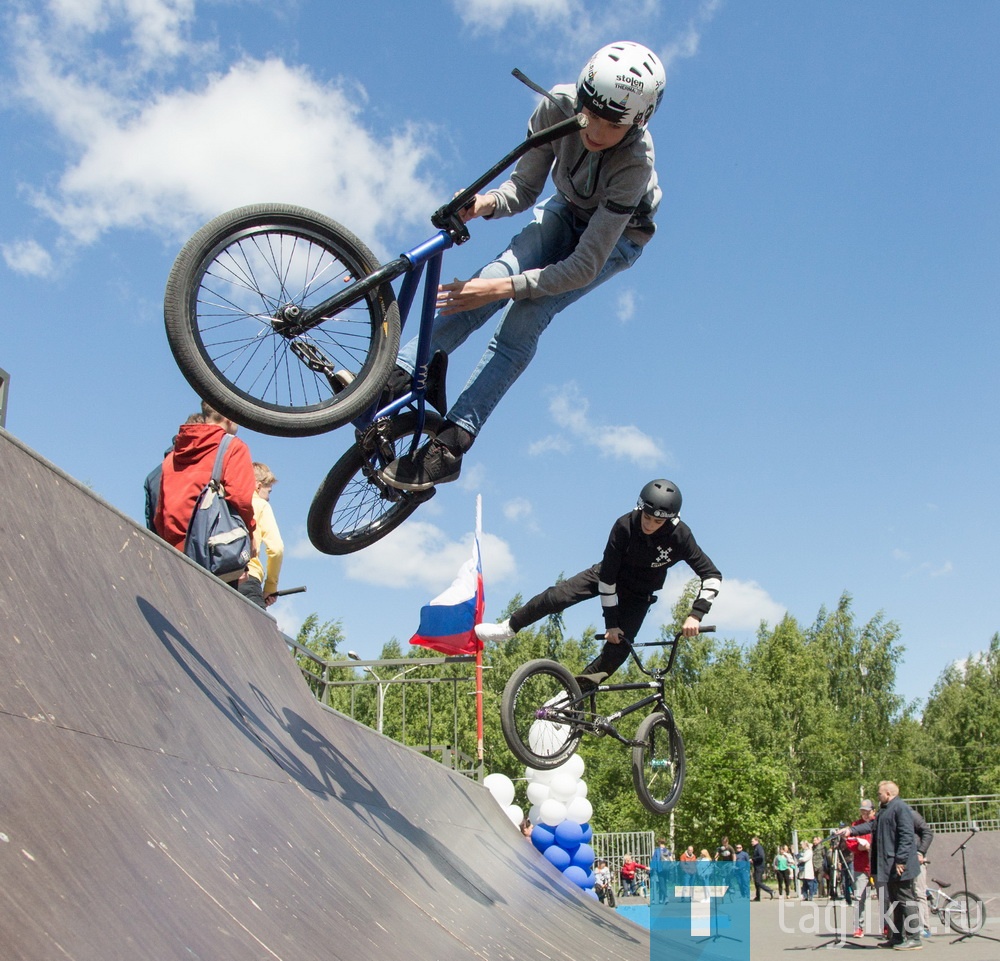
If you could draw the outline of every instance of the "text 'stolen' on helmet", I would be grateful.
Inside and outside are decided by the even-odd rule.
[[[648,482],[642,489],[636,506],[647,514],[657,518],[673,518],[679,515],[682,501],[682,497],[678,487],[671,481],[664,479],[659,479]]]
[[[644,126],[652,116],[662,99],[666,81],[665,71],[658,57],[643,45],[628,41],[611,43],[597,51],[584,66],[577,83],[578,109],[585,107],[596,116],[618,125]]]

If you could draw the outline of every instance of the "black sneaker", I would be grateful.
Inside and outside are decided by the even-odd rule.
[[[436,439],[421,447],[412,457],[399,457],[386,467],[381,475],[385,483],[394,488],[407,491],[425,491],[438,484],[456,481],[460,474],[462,458],[462,453],[454,453]]]

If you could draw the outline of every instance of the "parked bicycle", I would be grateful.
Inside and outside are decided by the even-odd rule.
[[[672,640],[634,644],[626,639],[630,657],[649,681],[604,684],[605,674],[575,676],[563,665],[553,660],[537,659],[525,663],[512,674],[503,691],[501,703],[501,727],[508,746],[517,759],[529,767],[545,771],[563,764],[577,749],[584,735],[609,736],[632,748],[631,769],[635,791],[645,807],[655,814],[667,814],[679,802],[685,774],[685,757],[682,737],[664,697],[664,680],[673,667],[682,633],[678,632]],[[652,691],[649,695],[605,717],[597,712],[597,695],[618,691]],[[637,647],[669,647],[666,665],[647,670],[636,651]],[[615,726],[620,719],[652,705],[653,710],[640,724],[634,738],[625,737]],[[715,626],[701,626],[700,633],[714,632]]]
[[[966,891],[957,892],[952,896],[944,890],[952,885],[947,882],[931,878],[932,883],[938,888],[928,888],[926,892],[929,909],[957,933],[968,936],[977,934],[982,928],[986,919],[986,911],[983,899],[973,893]]]
[[[580,113],[532,135],[432,215],[433,236],[382,266],[366,245],[341,224],[312,210],[281,204],[259,204],[226,212],[202,227],[181,250],[169,275],[163,304],[168,341],[178,366],[195,391],[219,411],[250,430],[288,437],[318,434],[354,422],[357,443],[330,469],[312,501],[307,527],[311,542],[324,553],[344,554],[360,550],[388,534],[436,492],[434,488],[418,493],[396,490],[383,482],[379,473],[396,458],[412,452],[441,429],[444,418],[428,406],[431,381],[443,385],[446,354],[431,356],[430,337],[444,252],[470,238],[460,214],[485,187],[526,152],[582,129],[587,120]],[[409,390],[381,408],[378,401],[397,357],[401,333],[423,278],[415,372]],[[446,411],[442,388],[431,406]],[[534,89],[542,90],[517,71],[513,73]],[[390,284],[402,277],[398,298]]]

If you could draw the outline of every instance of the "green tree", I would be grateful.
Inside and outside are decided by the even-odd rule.
[[[927,738],[928,766],[936,773],[934,793],[944,795],[987,794],[1000,793],[1000,634],[994,634],[986,651],[950,665],[943,673],[932,690],[923,714],[923,725]]]

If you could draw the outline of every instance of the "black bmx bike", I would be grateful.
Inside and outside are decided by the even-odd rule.
[[[236,423],[258,432],[287,437],[315,435],[351,423],[355,426],[355,444],[332,466],[315,495],[307,520],[308,537],[320,552],[337,555],[361,550],[393,531],[436,491],[398,491],[382,480],[384,467],[440,433],[446,408],[443,386],[447,355],[431,351],[431,333],[444,252],[470,238],[462,214],[479,192],[527,151],[579,131],[587,124],[580,113],[534,133],[432,215],[433,235],[384,265],[359,238],[335,220],[303,207],[273,203],[242,207],[217,216],[197,232],[178,254],[167,282],[163,309],[168,340],[178,367],[199,396]],[[396,362],[402,328],[415,302],[422,279],[416,361],[410,385],[385,404],[382,393]],[[516,71],[514,75],[545,96],[545,91]]]
[[[577,750],[584,735],[611,737],[632,749],[631,770],[635,790],[642,804],[654,814],[666,814],[676,806],[681,796],[685,773],[685,757],[682,737],[664,697],[664,680],[673,668],[681,632],[669,640],[636,644],[624,639],[630,657],[649,681],[604,684],[605,674],[576,676],[563,665],[547,658],[526,662],[511,675],[503,691],[501,705],[501,725],[506,742],[517,759],[529,767],[542,771],[560,766]],[[598,713],[598,695],[618,691],[648,691],[648,695],[610,714]],[[665,666],[646,668],[635,649],[640,647],[670,648]],[[633,739],[622,734],[615,725],[622,718],[648,707],[653,709],[641,722]],[[701,626],[700,633],[714,632],[715,626]]]

